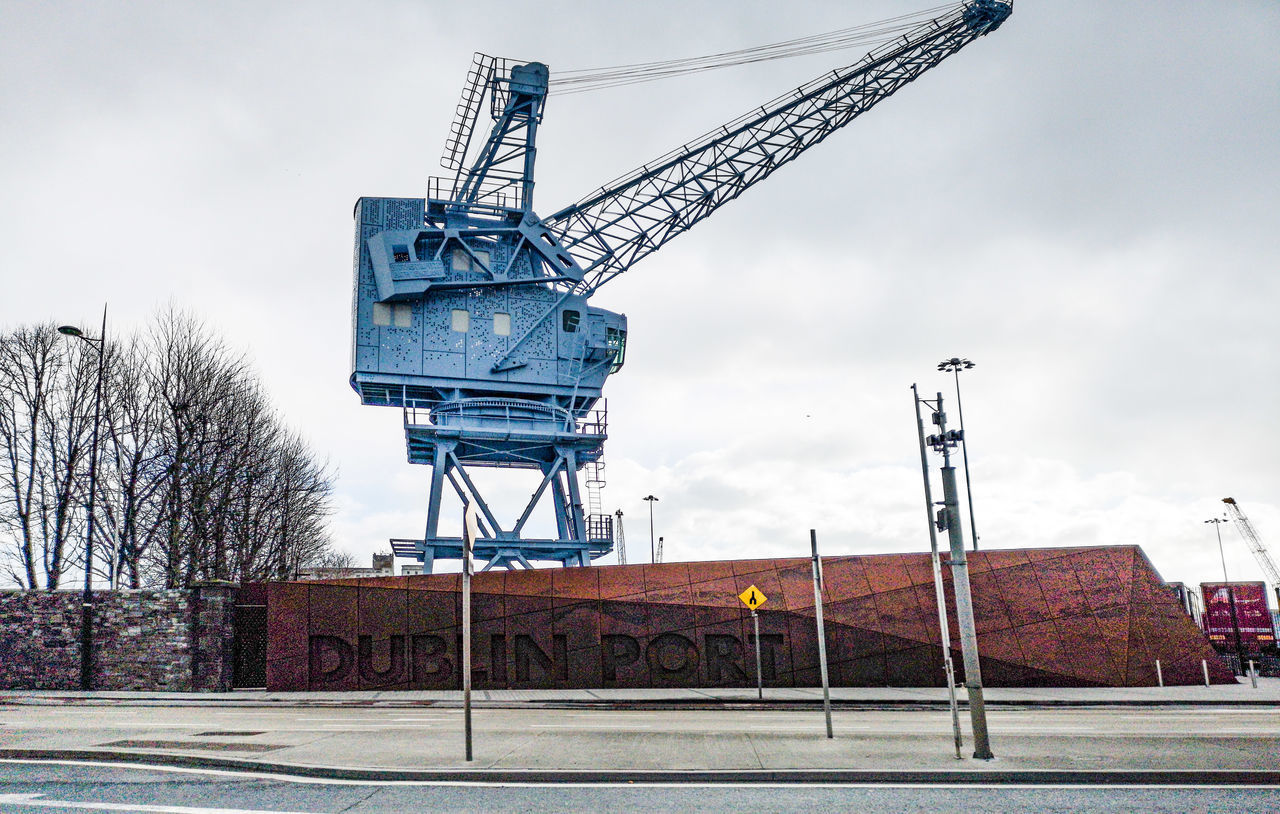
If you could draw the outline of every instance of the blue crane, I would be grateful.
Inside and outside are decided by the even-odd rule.
[[[409,461],[433,467],[424,537],[391,540],[397,555],[419,559],[430,573],[435,559],[462,557],[462,537],[441,534],[441,501],[449,487],[464,504],[475,501],[482,523],[474,554],[492,567],[531,567],[534,560],[584,566],[613,549],[612,516],[586,512],[577,472],[592,466],[591,484],[603,485],[602,449],[608,434],[603,382],[625,362],[626,316],[588,304],[596,289],[961,48],[1000,26],[1013,9],[1007,0],[969,0],[878,48],[850,67],[830,72],[625,176],[544,219],[533,212],[536,139],[550,86],[547,66],[475,55],[441,162],[454,177],[430,179],[427,198],[362,198],[357,202],[351,384],[365,404],[401,407]],[[515,521],[500,522],[468,471],[478,466],[537,470],[542,476]],[[553,504],[557,536],[534,538],[524,528],[549,490]],[[471,145],[485,104],[493,123],[484,144]]]

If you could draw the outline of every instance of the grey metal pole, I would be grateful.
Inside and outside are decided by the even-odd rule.
[[[763,700],[763,694],[761,648],[758,613],[753,609],[751,613],[753,622],[755,643],[755,656],[757,677],[758,699]]]
[[[651,494],[642,499],[649,503],[650,526],[651,558],[651,563],[656,563],[656,558],[654,540],[654,530],[653,507],[654,502],[658,501],[658,498]]]
[[[914,383],[911,387],[917,422],[918,436],[921,459],[926,515],[931,547],[931,561],[939,621],[941,652],[948,691],[949,703],[952,718],[954,746],[957,760],[962,758],[963,736],[960,724],[954,677],[954,669],[951,658],[949,626],[942,575],[937,537],[933,514],[933,505],[923,425],[917,387]]]
[[[973,756],[978,759],[993,759],[987,725],[967,560],[959,518],[955,469],[950,463],[942,395],[937,393],[937,423],[943,442],[940,446],[944,457],[942,472],[945,516],[951,551],[951,563],[962,654],[975,747]]]
[[[471,664],[471,577],[469,564],[464,564],[462,579],[462,674],[464,714],[465,758],[469,763],[473,759],[471,691],[472,687]]]
[[[811,529],[812,564],[815,600],[815,614],[817,631],[821,680],[823,692],[823,705],[826,725],[827,739],[834,738],[832,721],[823,617],[822,592],[822,576],[821,565],[816,538],[816,530]]]
[[[461,655],[464,716],[465,760],[470,763],[473,759],[473,743],[471,695],[472,683],[471,652],[472,647],[471,626],[471,579],[473,567],[472,558],[474,548],[472,523],[475,519],[475,504],[469,501],[464,510],[464,526],[463,531],[464,541],[462,579],[462,651]]]

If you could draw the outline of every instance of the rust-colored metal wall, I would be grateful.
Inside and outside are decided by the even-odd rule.
[[[759,613],[765,682],[768,686],[814,686],[819,683],[810,562],[806,559],[776,559],[490,572],[476,575],[473,585],[473,677],[477,688],[754,686],[754,652],[750,616],[736,596],[752,583],[769,598]],[[990,686],[1154,686],[1158,658],[1167,684],[1201,683],[1201,660],[1207,658],[1214,682],[1235,681],[1136,546],[985,551],[969,555],[984,682]],[[427,576],[271,584],[268,588],[267,686],[273,690],[442,689],[460,686],[460,576]],[[944,683],[930,560],[925,553],[824,558],[824,611],[831,680],[834,686],[935,686]],[[948,568],[944,567],[949,604],[954,607]],[[958,639],[951,641],[956,667],[960,666]]]

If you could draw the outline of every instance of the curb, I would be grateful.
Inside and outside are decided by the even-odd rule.
[[[77,761],[104,764],[136,764],[179,768],[262,773],[325,780],[440,783],[545,784],[677,784],[681,783],[895,785],[1076,785],[1226,786],[1231,785],[1280,786],[1280,771],[1248,770],[1132,770],[1110,771],[1047,770],[991,770],[915,771],[798,769],[710,771],[639,770],[397,769],[356,768],[285,764],[228,758],[143,752],[0,748],[0,759],[40,762]]]
[[[464,703],[459,699],[352,699],[318,698],[314,699],[140,698],[65,696],[52,697],[0,695],[0,706],[90,706],[287,708],[343,708],[418,709],[422,708],[461,709]],[[822,701],[805,699],[689,698],[685,699],[501,700],[472,700],[474,709],[567,709],[645,711],[703,710],[817,710],[822,708]],[[987,707],[1011,709],[1058,708],[1178,708],[1203,707],[1280,708],[1280,700],[1119,699],[1113,700],[1079,699],[989,699],[985,701]],[[944,699],[883,699],[873,700],[831,699],[832,709],[877,711],[894,710],[928,710],[949,709],[949,702]],[[962,695],[957,699],[961,708],[967,707],[967,700]]]

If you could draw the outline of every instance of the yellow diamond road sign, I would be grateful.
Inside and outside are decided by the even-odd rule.
[[[767,597],[755,586],[751,585],[739,595],[739,599],[749,608],[754,611],[761,605],[767,601]]]

